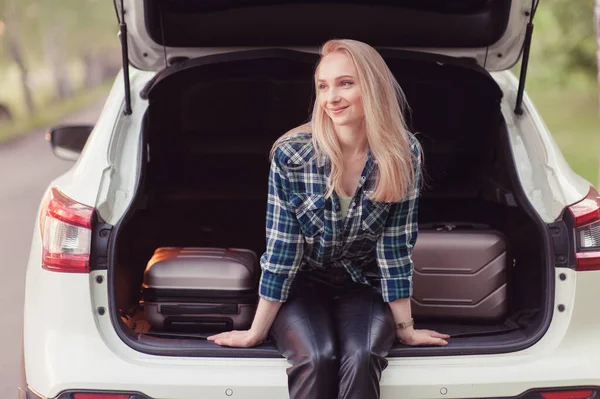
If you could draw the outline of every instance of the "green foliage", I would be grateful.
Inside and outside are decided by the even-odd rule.
[[[533,37],[526,89],[547,125],[565,157],[573,170],[594,184],[598,183],[598,174],[600,150],[600,126],[598,96],[595,31],[593,17],[593,0],[541,0],[533,23],[535,27]],[[513,71],[518,74],[519,65]]]
[[[0,125],[0,144],[4,141],[24,133],[30,132],[36,129],[46,128],[53,125],[63,117],[103,99],[107,94],[113,82],[109,81],[91,90],[83,90],[76,93],[67,99],[62,101],[49,103],[44,107],[32,118],[21,118],[5,125]]]
[[[9,106],[12,113],[18,117],[23,117],[26,112],[26,98],[24,87],[28,87],[29,94],[37,108],[43,108],[57,99],[66,97],[83,87],[92,87],[100,83],[114,72],[120,63],[120,49],[117,37],[118,25],[113,6],[112,0],[0,0],[0,102]],[[23,82],[23,70],[27,70],[27,86]],[[15,53],[20,57],[21,63],[16,63]]]
[[[598,175],[600,148],[600,120],[598,116],[598,94],[595,85],[589,85],[585,88],[570,88],[550,87],[546,85],[528,84],[527,89],[529,95],[547,125],[565,158],[575,172],[594,184],[598,183]]]
[[[598,159],[600,152],[600,122],[598,118],[598,99],[596,77],[597,67],[595,57],[596,47],[593,20],[593,0],[541,0],[534,21],[535,26],[526,88],[556,139],[563,153],[575,171],[594,183],[598,177]],[[37,83],[39,76],[48,76],[48,53],[60,52],[60,60],[81,66],[83,54],[93,51],[119,58],[118,25],[111,0],[0,0],[0,21],[5,20],[9,4],[13,6],[14,15],[6,29],[18,29],[18,36],[25,53],[25,58],[34,86],[35,101],[43,115],[30,118],[25,117],[8,131],[8,127],[1,128],[0,137],[48,122],[61,113],[86,102],[76,100],[57,103],[52,101],[53,85]],[[5,31],[0,37],[0,102],[9,102],[16,115],[25,115],[22,96],[14,65],[9,56],[5,44],[7,35]],[[69,68],[70,77],[80,82],[82,73],[73,72],[86,68]],[[81,98],[82,94],[78,92],[75,96]],[[518,74],[518,64],[514,71]]]
[[[593,21],[593,0],[541,0],[534,21],[535,26],[531,53],[532,59],[531,78],[550,83],[555,83],[563,85],[576,84],[583,79],[585,85],[591,80],[595,80],[597,69],[595,55],[596,50],[595,31]]]
[[[10,28],[16,30],[23,47],[27,49],[26,54],[29,65],[45,62],[44,41],[53,40],[55,46],[60,48],[68,61],[79,57],[87,51],[118,51],[119,45],[117,38],[118,25],[111,0],[0,0],[0,21],[6,17],[9,5],[15,10],[10,23]],[[0,50],[0,65],[10,62],[6,50]],[[5,33],[0,40],[7,38]]]
[[[547,8],[551,9],[556,21],[556,27],[559,32],[559,34],[555,41],[551,46],[546,46],[545,51],[550,55],[559,58],[565,69],[579,71],[595,76],[596,72],[595,49],[596,49],[595,36],[595,32],[593,22],[593,2],[590,0],[586,1],[576,0],[545,0]]]

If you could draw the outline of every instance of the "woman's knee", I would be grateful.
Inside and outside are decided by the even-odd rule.
[[[314,368],[318,370],[332,370],[336,368],[339,360],[337,353],[333,348],[330,347],[326,348],[321,348],[313,353],[311,357],[310,361]]]
[[[291,363],[302,364],[309,368],[318,374],[325,374],[331,371],[337,370],[339,359],[337,352],[331,344],[324,347],[313,347],[306,353],[302,355],[300,359],[296,359]]]
[[[363,347],[351,352],[347,352],[343,354],[341,359],[343,368],[350,368],[354,370],[359,370],[364,369],[366,370],[375,368],[381,370],[387,365],[387,359],[381,354],[375,353],[370,347]]]

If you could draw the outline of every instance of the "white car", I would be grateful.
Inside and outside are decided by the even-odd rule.
[[[152,398],[157,399],[243,398],[278,399],[288,397],[285,360],[269,342],[250,349],[228,348],[188,336],[152,334],[142,328],[145,319],[131,309],[138,309],[143,272],[154,249],[160,246],[215,246],[249,248],[260,254],[265,245],[264,226],[270,146],[279,135],[307,120],[313,96],[312,75],[320,44],[332,37],[357,38],[378,48],[404,89],[411,107],[410,125],[423,145],[428,185],[421,198],[419,216],[421,222],[444,223],[451,221],[487,224],[506,235],[511,259],[506,285],[509,307],[505,318],[490,324],[480,320],[457,321],[428,320],[435,329],[453,332],[448,347],[406,347],[397,342],[388,356],[389,364],[382,377],[382,398],[504,398],[587,399],[600,391],[600,200],[594,186],[571,170],[530,100],[524,94],[525,72],[518,80],[508,71],[523,55],[525,71],[535,7],[531,0],[464,0],[250,1],[126,0],[117,4],[127,68],[118,76],[96,125],[55,128],[50,135],[56,155],[77,161],[71,169],[51,183],[40,206],[27,269],[23,345],[23,379],[19,398],[102,399]]]

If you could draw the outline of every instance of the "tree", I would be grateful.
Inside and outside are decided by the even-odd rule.
[[[117,36],[118,26],[111,0],[0,0],[0,20],[5,25],[4,34],[0,35],[0,40],[4,41],[6,52],[0,45],[0,65],[9,60],[17,66],[20,72],[26,105],[30,113],[34,113],[34,104],[30,78],[44,68],[50,71],[54,88],[54,98],[65,98],[71,94],[77,82],[70,66],[79,60],[83,68],[84,87],[93,87],[117,73],[114,65],[118,65],[119,43]]]
[[[42,38],[44,59],[53,71],[58,97],[66,97],[72,89],[72,81],[67,66],[69,62],[77,59],[81,60],[84,68],[84,85],[91,88],[104,80],[104,64],[111,60],[111,54],[118,54],[117,23],[113,8],[112,1],[88,0],[61,0],[58,7],[56,1],[42,1],[28,0],[38,5],[39,15],[37,19],[38,31]]]
[[[594,23],[595,29],[596,47],[596,51],[597,79],[599,91],[600,93],[600,0],[594,0]],[[598,185],[600,188],[600,180]],[[600,171],[599,174],[600,177]],[[600,105],[600,100],[599,103]]]
[[[599,90],[600,88],[600,0],[594,0],[594,24],[595,28],[596,48],[596,55],[597,75],[597,79]]]
[[[5,35],[8,53],[19,69],[25,104],[27,110],[30,115],[35,112],[35,107],[29,81],[29,73],[25,59],[22,43],[20,39],[20,28],[18,15],[16,5],[14,1],[10,1],[7,3],[0,3],[2,13],[0,15],[4,15]]]
[[[538,42],[541,58],[552,64],[557,78],[563,78],[570,75],[574,72],[582,73],[593,79],[596,75],[596,60],[594,55],[596,50],[594,27],[590,18],[594,10],[594,2],[590,1],[556,0],[545,0],[540,2],[540,9],[536,14],[536,32],[534,36]]]

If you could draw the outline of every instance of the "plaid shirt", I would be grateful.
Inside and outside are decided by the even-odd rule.
[[[411,252],[417,237],[418,190],[413,189],[405,199],[396,203],[373,202],[367,196],[374,187],[376,162],[368,152],[365,168],[360,177],[356,193],[352,200],[346,218],[342,219],[339,198],[336,193],[326,199],[329,165],[324,157],[317,158],[309,134],[303,134],[281,144],[275,151],[270,170],[266,225],[267,241],[266,251],[261,258],[262,273],[259,290],[260,296],[271,301],[286,302],[297,271],[343,266],[355,282],[370,284],[381,290],[384,301],[388,302],[412,296],[412,270]],[[411,149],[420,162],[421,155],[417,140],[411,135]],[[421,186],[420,168],[415,168],[416,188]],[[374,277],[367,275],[367,266],[376,264]],[[307,141],[298,143],[298,139]]]

